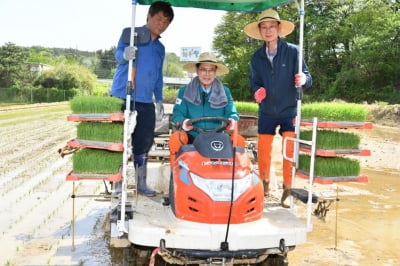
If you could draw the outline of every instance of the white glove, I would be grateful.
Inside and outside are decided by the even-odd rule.
[[[191,123],[187,123],[189,122],[189,119],[185,119],[182,124],[182,128],[184,131],[188,131],[193,130],[193,125]]]
[[[135,47],[131,46],[126,46],[128,47],[125,47],[123,55],[124,60],[129,61],[135,59]]]
[[[227,131],[233,131],[235,129],[237,121],[232,118],[229,118],[229,122],[230,121],[226,128]]]
[[[162,101],[158,101],[156,104],[156,120],[158,121],[162,120],[162,119],[164,115],[164,110],[163,103]]]

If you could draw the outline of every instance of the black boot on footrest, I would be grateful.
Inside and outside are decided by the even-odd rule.
[[[137,180],[137,184],[138,192],[143,195],[150,197],[156,196],[156,192],[147,187],[147,159],[146,154],[142,154],[140,155],[134,155],[134,163]]]

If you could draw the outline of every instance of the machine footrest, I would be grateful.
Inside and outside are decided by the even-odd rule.
[[[302,189],[296,188],[292,188],[290,191],[292,196],[306,204],[308,201],[308,196],[309,198],[308,191],[304,189]],[[317,203],[318,201],[318,196],[312,194],[312,203]]]

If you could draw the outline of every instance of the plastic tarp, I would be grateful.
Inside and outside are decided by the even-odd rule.
[[[232,11],[255,12],[259,12],[271,8],[293,1],[294,0],[284,0],[286,1],[278,0],[167,0],[171,5],[177,7],[187,7],[208,9],[219,10]],[[157,0],[138,0],[138,4],[149,5]]]

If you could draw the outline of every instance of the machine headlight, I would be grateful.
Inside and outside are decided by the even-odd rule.
[[[190,172],[190,175],[194,184],[208,195],[215,201],[231,201],[232,180],[210,179],[205,179],[200,176]],[[233,202],[248,189],[250,188],[253,176],[250,172],[246,177],[239,179],[235,179],[233,183],[234,185]]]

